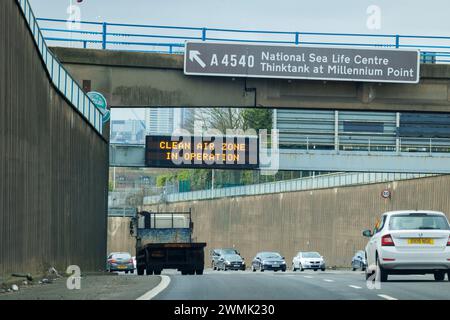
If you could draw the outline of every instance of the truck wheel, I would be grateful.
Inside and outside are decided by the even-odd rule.
[[[194,275],[195,273],[195,269],[190,269],[188,272],[189,275]]]
[[[144,275],[144,269],[146,268],[142,267],[138,267],[137,270],[137,274],[140,275]]]
[[[198,275],[202,275],[204,270],[205,269],[196,269],[196,274]]]
[[[152,275],[153,273],[153,271],[150,266],[147,266],[146,269],[146,275]]]

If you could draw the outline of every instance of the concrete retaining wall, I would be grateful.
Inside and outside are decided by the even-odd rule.
[[[450,212],[450,176],[436,176],[438,177],[416,179],[390,183],[285,193],[189,202],[183,202],[156,206],[149,206],[144,209],[166,211],[172,210],[185,211],[191,206],[194,223],[194,238],[199,241],[208,243],[207,250],[215,248],[236,246],[249,263],[258,251],[271,250],[282,252],[290,263],[295,253],[301,250],[314,250],[323,254],[329,266],[348,266],[355,251],[365,248],[367,241],[361,234],[362,230],[374,227],[377,218],[385,211],[401,209],[429,209]],[[386,200],[381,197],[381,191],[386,188],[392,189],[392,198]]]
[[[41,273],[51,265],[62,271],[70,264],[80,265],[82,271],[97,270],[105,267],[107,219],[108,144],[56,90],[51,83],[27,25],[16,2],[12,0],[0,1],[0,277],[7,277],[13,272]]]
[[[108,254],[112,252],[129,252],[133,257],[135,254],[135,249],[136,243],[135,238],[130,235],[130,225],[131,219],[127,217],[108,217],[108,231],[107,250]]]

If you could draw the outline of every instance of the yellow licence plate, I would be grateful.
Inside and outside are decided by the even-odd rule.
[[[412,245],[417,244],[433,245],[434,243],[434,239],[426,238],[410,238],[412,239],[408,239],[408,244]]]
[[[118,266],[119,269],[126,269],[126,266],[122,265],[124,266]]]

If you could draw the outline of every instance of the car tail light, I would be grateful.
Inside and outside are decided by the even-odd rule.
[[[394,261],[397,259],[391,258],[383,258],[383,261]]]
[[[116,263],[117,261],[113,259],[109,261],[112,263]]]
[[[130,258],[129,263],[133,264],[131,263],[134,263],[132,258],[131,260]]]
[[[447,246],[450,246],[450,236],[449,234],[449,238],[447,242]]]
[[[388,234],[388,235],[383,236],[382,238],[381,245],[384,246],[395,246],[394,242],[391,236],[391,235]]]

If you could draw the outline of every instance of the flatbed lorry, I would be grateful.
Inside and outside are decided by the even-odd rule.
[[[206,243],[192,242],[193,223],[191,219],[191,210],[187,212],[150,212],[146,211],[138,212],[136,217],[131,221],[131,234],[136,237],[136,267],[138,275],[149,275],[154,274],[159,275],[163,269],[176,269],[184,275],[191,274],[203,275],[204,267],[204,250]]]

